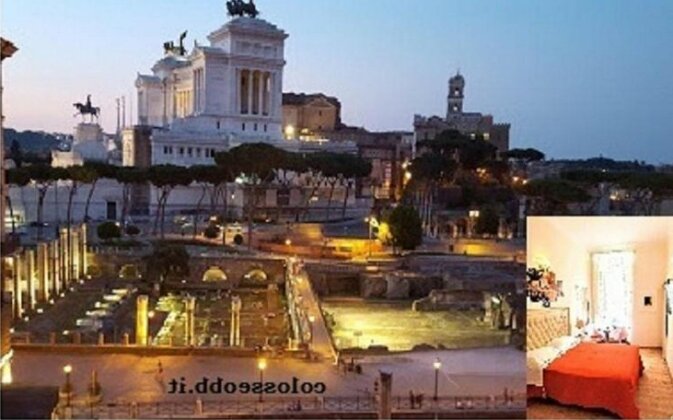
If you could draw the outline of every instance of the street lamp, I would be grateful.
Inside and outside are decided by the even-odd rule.
[[[72,370],[72,366],[68,364],[63,367],[63,371],[65,375],[65,383],[63,389],[63,390],[66,395],[66,407],[70,407],[71,403],[71,399],[72,387],[70,379],[70,375]]]
[[[267,365],[266,359],[262,358],[261,357],[258,361],[257,365],[259,372],[260,382],[262,386],[259,398],[259,402],[263,402],[264,384],[264,370],[266,369]]]
[[[364,219],[366,223],[368,223],[369,234],[368,251],[368,255],[370,259],[372,255],[372,251],[371,247],[373,232],[373,228],[378,228],[379,226],[378,220],[373,216],[371,216]]]
[[[309,320],[310,332],[310,343],[313,344],[314,330],[313,323],[314,325],[315,320],[315,316],[313,315],[309,315],[308,320]]]
[[[438,379],[439,371],[441,367],[441,362],[438,357],[433,364],[433,365],[435,372],[434,393],[434,398],[433,396],[434,401],[438,401]]]

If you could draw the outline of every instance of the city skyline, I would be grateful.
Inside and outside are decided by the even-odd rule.
[[[673,57],[661,53],[666,39],[673,39],[673,30],[665,24],[673,17],[673,5],[662,2],[637,2],[549,3],[425,2],[422,8],[403,1],[343,2],[257,2],[263,17],[288,32],[284,92],[321,92],[341,99],[343,122],[373,130],[412,130],[413,114],[445,115],[448,78],[459,69],[467,80],[465,110],[493,114],[496,121],[512,122],[512,147],[536,147],[553,158],[603,156],[660,163],[673,162],[673,151],[662,141],[673,127],[666,114],[673,106]],[[102,111],[101,123],[107,132],[114,132],[116,121],[114,98],[135,96],[133,82],[137,73],[144,71],[163,55],[161,44],[188,29],[187,46],[190,50],[195,39],[205,45],[207,34],[228,20],[223,0],[203,1],[197,9],[188,3],[146,2],[100,2],[94,7],[77,0],[62,3],[4,2],[2,13],[2,33],[21,49],[4,72],[5,87],[4,110],[6,128],[70,132],[77,121],[71,103],[82,101],[89,92]]]

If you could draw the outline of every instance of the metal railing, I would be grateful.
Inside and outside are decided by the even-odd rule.
[[[57,406],[52,415],[52,419],[73,418],[102,418],[109,419],[162,418],[200,416],[209,417],[234,414],[241,415],[275,414],[299,412],[318,413],[375,413],[378,408],[378,399],[374,397],[351,396],[347,397],[317,397],[266,397],[262,403],[255,398],[243,399],[196,400],[192,402],[179,402],[165,401],[140,403],[132,402],[106,403],[94,405],[76,403],[69,407]],[[469,395],[457,396],[442,396],[435,400],[428,398],[420,402],[404,396],[393,396],[391,402],[392,412],[465,413],[473,412],[488,413],[515,413],[526,409],[526,396],[524,392],[506,397],[502,395],[498,396]]]

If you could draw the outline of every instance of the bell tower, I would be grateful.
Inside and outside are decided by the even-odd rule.
[[[449,89],[447,101],[447,120],[453,115],[462,114],[463,110],[463,105],[465,81],[459,70],[454,77],[449,78]]]

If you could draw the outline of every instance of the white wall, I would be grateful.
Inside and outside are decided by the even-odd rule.
[[[575,291],[576,286],[589,286],[591,264],[590,257],[585,246],[573,239],[573,232],[554,225],[548,217],[528,217],[527,222],[527,267],[536,267],[541,260],[549,264],[557,279],[563,282],[563,296],[556,301],[551,303],[551,307],[570,307],[570,316],[573,332],[577,318],[583,316],[582,302],[578,300]],[[528,301],[528,308],[542,308],[541,304]]]
[[[664,298],[662,285],[665,279],[673,274],[673,263],[670,250],[673,250],[673,218],[612,217],[608,218],[586,217],[536,217],[528,219],[528,237],[527,258],[529,266],[536,266],[539,259],[546,259],[559,280],[564,281],[563,290],[566,295],[551,305],[555,307],[570,307],[572,324],[582,312],[581,300],[575,294],[575,286],[584,284],[590,287],[591,277],[591,253],[612,250],[633,250],[635,254],[634,272],[633,343],[645,347],[659,347],[664,344],[663,339]],[[651,296],[654,304],[647,308],[643,302],[645,296]],[[540,307],[541,305],[529,302],[529,307]],[[668,359],[673,360],[673,353]]]

